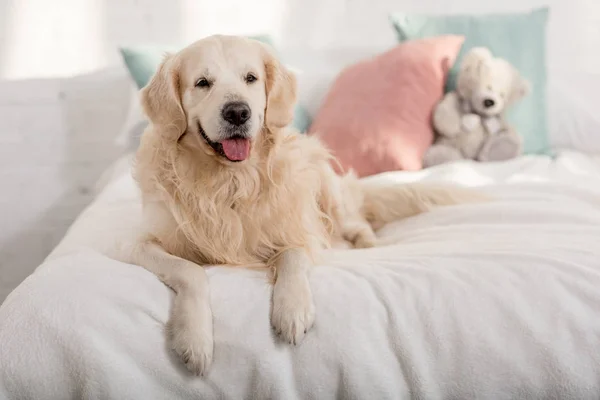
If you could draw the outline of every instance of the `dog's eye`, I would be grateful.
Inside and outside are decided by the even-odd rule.
[[[251,73],[248,73],[245,78],[246,83],[252,83],[256,81],[257,79],[255,75]]]
[[[196,82],[195,86],[198,87],[202,88],[206,88],[210,87],[210,82],[205,78],[201,78]]]

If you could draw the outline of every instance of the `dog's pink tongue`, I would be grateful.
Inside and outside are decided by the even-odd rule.
[[[248,157],[250,148],[250,143],[249,139],[235,138],[233,139],[227,139],[222,141],[221,143],[224,152],[227,158],[232,161],[240,161],[244,160]]]

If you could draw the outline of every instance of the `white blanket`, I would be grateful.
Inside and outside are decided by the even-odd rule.
[[[377,399],[598,399],[600,382],[600,163],[577,153],[565,153],[555,160],[543,157],[526,157],[506,163],[483,165],[463,163],[415,173],[391,173],[370,178],[375,182],[426,180],[444,180],[479,186],[498,197],[492,203],[446,207],[390,225],[380,232],[382,236],[399,236],[400,244],[379,249],[330,251],[323,263],[314,269],[311,279],[317,310],[316,326],[296,348],[278,342],[271,333],[269,321],[270,288],[262,272],[220,268],[209,269],[216,342],[214,362],[207,378],[191,377],[165,345],[164,328],[173,294],[145,269],[115,261],[100,253],[110,251],[140,212],[132,179],[122,174],[108,184],[93,205],[77,221],[61,245],[38,270],[17,288],[0,308],[0,398],[15,399],[310,399],[348,398]]]

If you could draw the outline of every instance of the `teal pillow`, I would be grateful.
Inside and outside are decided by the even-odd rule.
[[[119,48],[123,60],[128,70],[138,89],[143,88],[151,78],[161,62],[166,52],[176,52],[184,46],[171,46],[151,45],[149,46],[141,46],[123,47]],[[312,121],[310,116],[305,108],[297,104],[295,110],[292,126],[302,132],[306,132]],[[251,38],[258,40],[273,46],[271,38],[265,34],[258,36],[251,36]]]
[[[448,34],[462,35],[466,38],[458,57],[449,74],[446,87],[446,92],[455,89],[457,72],[464,54],[474,47],[483,46],[489,48],[495,56],[503,58],[512,63],[531,84],[532,92],[510,110],[508,118],[524,140],[524,153],[529,154],[547,154],[549,150],[546,97],[546,28],[549,10],[547,6],[524,13],[469,15],[432,15],[397,13],[391,14],[390,18],[400,43],[409,40]]]

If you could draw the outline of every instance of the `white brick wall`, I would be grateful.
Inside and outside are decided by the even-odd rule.
[[[91,201],[94,184],[100,175],[122,151],[115,143],[126,115],[131,85],[124,71],[121,69],[67,79],[51,79],[0,83],[0,302],[7,293],[36,267],[57,243],[77,215]]]
[[[394,44],[394,33],[388,21],[388,13],[393,11],[451,13],[514,12],[526,10],[546,4],[552,7],[548,32],[551,43],[549,51],[550,64],[556,68],[575,68],[588,72],[597,72],[600,68],[600,55],[596,50],[600,44],[600,3],[596,0],[514,0],[492,1],[466,0],[176,0],[0,0],[0,78],[16,79],[38,77],[71,76],[117,65],[119,61],[117,50],[118,45],[143,42],[186,43],[206,35],[216,33],[243,34],[270,33],[281,44],[294,47],[380,46]]]
[[[302,0],[103,0],[0,0],[0,79],[19,79],[37,77],[71,76],[117,65],[120,61],[117,51],[119,45],[135,43],[187,43],[205,35],[216,33],[249,34],[269,32],[278,35],[283,28],[286,3]]]

